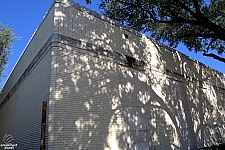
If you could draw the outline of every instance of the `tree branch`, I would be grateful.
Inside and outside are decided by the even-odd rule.
[[[133,3],[126,2],[122,0],[116,0],[122,4],[136,8],[138,8],[143,11],[148,13],[151,19],[157,23],[166,23],[170,24],[177,23],[189,23],[193,25],[197,25],[208,29],[214,33],[218,39],[225,41],[225,29],[218,25],[212,22],[206,17],[201,13],[199,5],[197,0],[193,0],[194,6],[196,10],[196,12],[192,11],[184,2],[178,1],[177,2],[181,8],[182,9],[183,9],[190,13],[194,19],[192,20],[185,19],[180,17],[179,18],[175,17],[173,19],[175,20],[161,20],[156,18],[154,10],[152,10],[153,12],[138,5],[136,5]],[[172,2],[170,2],[174,5],[176,5],[176,3]],[[197,12],[198,10],[198,14]],[[214,36],[213,38],[215,38]]]
[[[196,12],[193,12],[190,8],[186,6],[184,2],[177,1],[183,9],[184,9],[192,15],[192,17],[196,19],[196,22],[198,22],[198,25],[203,26],[201,27],[207,28],[212,31],[217,35],[219,36],[221,40],[225,40],[225,29],[218,25],[210,21],[207,17],[202,14],[197,0],[192,0],[194,4],[194,6],[196,10]]]
[[[194,5],[196,12],[198,18],[200,14],[201,14],[199,5],[197,0],[192,0],[194,4]]]
[[[190,16],[191,14],[195,19],[196,17],[196,13],[192,11],[189,7],[186,6],[184,2],[177,1],[178,4],[180,4],[180,7],[187,11],[189,14],[190,12]],[[176,7],[176,3],[172,3],[175,5]]]
[[[212,53],[206,54],[208,53],[203,53],[203,56],[211,57],[224,63],[225,63],[225,58],[218,56]]]
[[[217,40],[213,39],[212,39],[206,49],[207,54],[210,48],[214,41],[215,42]]]
[[[185,19],[181,17],[176,17],[172,19],[174,20],[168,20],[170,21],[166,20],[160,20],[155,17],[154,16],[151,11],[148,10],[138,5],[133,4],[135,3],[130,3],[123,1],[119,0],[117,1],[121,3],[129,6],[138,8],[143,11],[148,13],[151,19],[156,22],[159,23],[171,23],[169,24],[176,23],[189,23],[195,25],[199,25],[199,22],[195,20],[191,20]],[[191,11],[190,8],[189,10]]]
[[[187,37],[197,37],[210,38],[215,38],[220,39],[214,34],[209,34],[197,33],[193,33],[191,34],[186,34],[182,35],[178,36],[180,35],[177,36],[179,40],[180,39]]]

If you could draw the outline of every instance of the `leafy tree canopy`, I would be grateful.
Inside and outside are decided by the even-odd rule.
[[[103,10],[103,14],[113,19],[122,23],[126,23],[130,27],[136,30],[144,32],[149,32],[151,35],[151,37],[157,40],[167,41],[169,44],[169,46],[175,48],[179,43],[183,43],[190,51],[203,52],[203,56],[208,56],[223,62],[225,63],[225,59],[220,56],[225,52],[224,50],[225,46],[225,0],[157,0],[100,0],[100,9]],[[92,0],[84,0],[90,4]]]
[[[8,56],[10,55],[11,51],[11,47],[16,38],[13,33],[11,29],[4,25],[0,23],[0,77],[3,77],[3,73],[2,73],[4,69],[5,68],[8,61]]]

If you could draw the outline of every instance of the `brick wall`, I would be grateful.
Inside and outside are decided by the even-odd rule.
[[[222,124],[224,121],[220,119],[216,125],[210,124],[223,116],[224,107],[220,106],[224,101],[224,81],[222,74],[178,52],[168,48],[142,35],[136,33],[120,26],[109,20],[102,18],[89,10],[76,5],[72,5],[57,4],[56,11],[57,29],[58,33],[68,37],[68,42],[63,41],[57,53],[57,62],[55,90],[55,109],[54,117],[56,117],[54,128],[55,148],[60,149],[74,147],[78,149],[90,149],[94,147],[96,149],[135,149],[139,148],[146,149],[192,149],[218,143],[224,141],[224,133]],[[106,54],[110,51],[114,53],[119,53],[124,56],[127,55],[146,62],[145,71],[139,71],[122,64],[114,57],[110,54]],[[221,110],[217,112],[208,111],[211,106],[207,106],[201,107],[198,101],[203,101],[210,101],[213,99],[219,102],[213,106]],[[97,53],[94,46],[109,50],[105,55],[102,53]],[[206,118],[203,114],[207,109],[211,119],[211,123]],[[220,133],[221,134],[209,138],[210,132]],[[80,45],[72,44],[75,40],[79,40]],[[206,86],[211,88],[207,91],[201,89]],[[201,98],[208,93],[208,98]],[[128,35],[128,39],[124,37],[124,34]],[[220,96],[219,100],[215,99]]]
[[[11,134],[14,139],[13,143],[18,145],[14,149],[39,149],[40,147],[41,128],[42,108],[42,102],[49,100],[50,81],[51,57],[51,51],[49,46],[52,41],[48,41],[53,33],[54,7],[47,14],[43,21],[40,25],[28,44],[18,62],[7,81],[4,87],[0,96],[0,118],[1,122],[0,127],[0,138],[2,139],[7,134]],[[5,144],[1,139],[0,144]],[[4,149],[4,147],[0,147],[0,149]]]
[[[191,149],[225,142],[224,119],[224,104],[225,99],[224,80],[222,74],[174,50],[168,48],[140,34],[99,15],[74,3],[66,4],[56,2],[30,42],[19,62],[5,86],[0,98],[2,102],[10,91],[14,90],[0,108],[0,119],[6,121],[1,125],[0,138],[7,134],[12,134],[18,142],[18,149],[38,149],[40,140],[41,108],[43,100],[48,102],[46,142],[47,149],[87,149],[152,149],[156,150],[165,149]],[[28,72],[25,78],[21,77],[27,68]],[[21,80],[20,84],[15,84]],[[33,61],[35,65],[31,65]]]
[[[1,139],[7,134],[11,134],[15,140],[13,143],[17,144],[16,149],[22,149],[20,150],[29,149],[39,149],[40,145],[41,129],[42,107],[42,101],[48,101],[49,97],[50,77],[50,70],[51,54],[49,51],[42,59],[32,71],[26,78],[8,101],[4,105],[0,110],[1,115],[0,116],[1,123],[0,126],[1,130],[0,131],[0,135]],[[4,147],[0,147],[1,150]]]

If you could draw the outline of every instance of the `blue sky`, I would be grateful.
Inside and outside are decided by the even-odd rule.
[[[0,89],[4,84],[5,82],[16,63],[19,57],[23,51],[31,37],[34,32],[41,22],[43,18],[53,2],[53,0],[1,0],[0,11],[0,22],[12,28],[15,35],[20,37],[20,40],[17,40],[13,46],[13,51],[6,69],[4,70],[5,78],[3,78],[1,83],[0,84]],[[219,71],[225,74],[225,64],[216,60],[202,56],[202,54],[197,54],[193,52],[189,52],[185,47],[181,46],[180,46],[176,49],[183,53]],[[94,1],[91,5],[87,5],[85,4],[85,0],[75,0],[75,2],[80,4],[98,12],[98,8],[97,4],[98,0],[92,0]]]

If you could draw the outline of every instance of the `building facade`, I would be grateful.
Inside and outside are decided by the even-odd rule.
[[[0,96],[0,137],[4,138],[2,143],[16,143],[15,149],[22,150],[40,149],[40,145],[50,150],[70,149],[79,150],[91,150],[95,149],[114,150],[130,149],[135,150],[173,150],[177,149],[186,150],[193,150],[202,147],[225,143],[225,99],[224,74],[214,70],[199,62],[194,60],[147,37],[73,2],[59,0],[54,2],[37,30],[27,46],[5,85]],[[46,120],[43,127],[43,102],[47,102],[46,113]],[[7,135],[11,135],[13,140],[4,139]],[[5,149],[2,145],[0,149]]]

